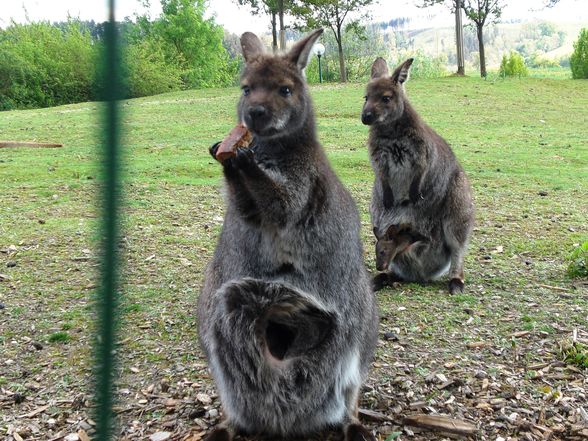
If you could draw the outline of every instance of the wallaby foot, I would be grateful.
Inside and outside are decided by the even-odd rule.
[[[365,427],[358,423],[353,423],[348,425],[345,429],[345,434],[344,441],[376,441],[376,439]]]
[[[402,282],[403,280],[394,274],[387,272],[382,272],[373,277],[371,282],[372,284],[372,288],[374,292],[378,291],[382,289],[386,286],[392,286],[392,284],[398,282]]]
[[[451,295],[452,294],[463,293],[464,289],[464,281],[458,278],[452,278],[449,283],[448,288],[448,289]]]
[[[233,437],[231,431],[224,427],[217,427],[206,437],[204,441],[232,441]]]
[[[388,283],[388,277],[387,273],[380,273],[378,274],[372,278],[372,288],[374,292],[378,291],[384,288]]]

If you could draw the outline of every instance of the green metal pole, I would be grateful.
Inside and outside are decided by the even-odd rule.
[[[96,441],[108,441],[112,439],[114,427],[113,402],[113,381],[115,365],[114,348],[115,350],[117,295],[118,286],[117,265],[118,260],[117,247],[119,234],[118,229],[119,187],[119,155],[120,136],[119,113],[117,100],[123,98],[118,38],[114,14],[115,0],[109,0],[109,19],[105,26],[104,51],[101,76],[102,80],[101,100],[105,102],[104,119],[104,130],[102,136],[103,171],[102,188],[102,223],[101,284],[97,291],[98,325],[96,347],[95,398]]]

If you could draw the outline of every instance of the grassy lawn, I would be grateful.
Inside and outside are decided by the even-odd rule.
[[[402,417],[418,412],[437,413],[474,422],[479,430],[473,439],[574,440],[588,435],[582,410],[588,411],[588,379],[586,369],[561,362],[560,344],[573,336],[588,344],[588,281],[566,276],[567,258],[576,245],[588,239],[588,82],[535,78],[486,81],[476,78],[451,78],[409,81],[407,94],[426,121],[449,141],[472,181],[477,209],[476,226],[466,262],[466,290],[463,295],[448,296],[444,283],[396,286],[378,293],[381,316],[381,339],[372,373],[362,396],[362,406],[386,416],[366,421],[381,440],[442,440],[447,436],[401,425]],[[117,406],[120,439],[142,440],[157,432],[169,432],[172,440],[199,440],[219,418],[220,406],[196,339],[195,306],[205,265],[212,255],[224,212],[220,166],[210,159],[206,149],[234,126],[238,88],[173,93],[124,102],[124,216],[121,269],[124,279],[121,304]],[[91,381],[93,322],[92,298],[97,282],[98,210],[100,103],[84,103],[53,108],[0,113],[0,139],[63,142],[62,149],[0,149],[0,421],[0,437],[56,440],[78,431],[92,432]],[[355,197],[362,215],[366,265],[375,272],[372,238],[368,210],[373,176],[366,153],[367,128],[360,123],[363,84],[312,86],[319,136],[335,169]]]

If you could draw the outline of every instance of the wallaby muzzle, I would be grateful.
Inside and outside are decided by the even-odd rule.
[[[376,117],[374,113],[371,111],[365,110],[363,111],[361,116],[361,120],[364,125],[371,125],[375,121]]]

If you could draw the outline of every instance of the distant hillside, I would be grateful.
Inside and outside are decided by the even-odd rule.
[[[503,54],[506,54],[515,49],[527,59],[541,59],[552,60],[558,63],[564,58],[564,65],[573,50],[573,43],[577,38],[581,28],[587,25],[583,23],[553,23],[542,21],[537,22],[500,24],[488,27],[485,33],[485,44],[487,64],[490,68],[497,67],[500,63]],[[438,56],[447,56],[448,64],[455,64],[455,32],[453,27],[409,30],[387,27],[383,31],[387,35],[399,33],[404,35],[404,43],[407,49],[422,49],[427,55]],[[474,29],[467,27],[464,31],[464,40],[466,60],[469,64],[476,65],[478,58],[478,45]]]

